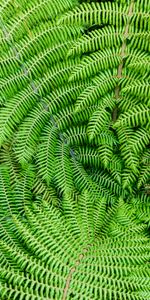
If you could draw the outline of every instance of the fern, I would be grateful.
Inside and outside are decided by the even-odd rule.
[[[31,28],[37,23],[35,22],[39,22],[43,20],[48,20],[48,16],[50,13],[51,18],[54,18],[57,14],[61,12],[65,9],[71,8],[72,4],[73,4],[72,1],[66,0],[68,1],[61,1],[61,5],[60,5],[58,0],[54,3],[50,0],[43,0],[45,1],[31,2],[31,0],[26,8],[27,9],[22,10],[19,16],[13,16],[9,21],[8,19],[7,26],[6,26],[8,33],[9,31],[7,38],[11,39],[15,37],[15,39],[18,39],[24,35],[29,31],[30,33],[30,28]]]
[[[8,169],[5,165],[1,165],[0,172],[0,196],[1,200],[0,203],[0,217],[1,219],[6,216],[10,214],[12,214],[13,208],[12,209],[13,204],[12,199],[13,201],[13,196],[12,192],[10,188],[9,181],[9,174]]]
[[[60,199],[58,197],[56,190],[52,185],[50,186],[47,185],[46,182],[42,181],[41,178],[42,177],[36,176],[34,179],[32,187],[32,191],[33,195],[35,198],[37,202],[41,202],[41,199],[47,199],[45,200],[49,203],[51,203],[55,206],[58,206],[60,201]]]
[[[20,173],[21,171],[20,166],[19,166],[13,151],[12,150],[12,145],[5,145],[5,149],[2,149],[0,155],[0,164],[2,164],[6,166],[9,173],[11,183],[12,187],[15,185],[20,178]]]
[[[71,75],[70,80],[77,80],[84,79],[93,75],[97,74],[99,71],[104,70],[115,67],[119,64],[120,60],[120,58],[118,53],[115,49],[115,52],[114,49],[110,50],[111,49],[107,49],[102,51],[98,51],[95,53],[89,54],[91,55],[87,57],[85,56],[81,61],[81,62],[75,69]]]
[[[105,101],[105,97],[103,101],[103,99],[104,95],[108,92],[112,90],[115,85],[116,85],[117,81],[115,77],[109,77],[111,76],[111,72],[107,71],[108,72],[103,72],[103,73],[97,76],[93,79],[93,85],[90,85],[85,89],[83,91],[79,96],[76,103],[76,111],[77,111],[87,106],[97,101],[95,100],[99,100],[101,99],[100,103],[104,101]],[[111,102],[111,98],[109,101],[108,107],[111,106],[112,109]],[[107,103],[107,99],[106,97],[106,101]]]
[[[47,111],[43,109],[42,105],[40,105],[32,111],[31,114],[26,121],[22,125],[22,130],[20,130],[16,137],[16,148],[15,146],[16,157],[18,158],[19,162],[23,164],[24,162],[29,161],[31,157],[34,153],[34,148],[35,150],[36,143],[44,125],[50,116],[48,111],[47,113]]]
[[[148,118],[148,109],[147,105],[148,93],[148,79],[142,72],[143,80],[137,75],[135,65],[142,59],[145,64],[148,60],[146,41],[148,35],[146,21],[148,17],[148,6],[144,2],[143,6],[138,3],[131,4],[104,2],[83,3],[77,7],[74,1],[63,1],[58,5],[47,0],[43,2],[32,1],[28,5],[25,1],[18,5],[18,16],[14,6],[14,16],[9,4],[3,7],[3,13],[8,16],[10,10],[10,19],[2,19],[1,26],[3,39],[2,48],[2,75],[1,84],[2,102],[3,107],[0,114],[1,132],[1,142],[2,146],[12,136],[20,123],[19,130],[15,137],[13,149],[18,160],[23,164],[32,160],[34,153],[38,175],[49,183],[51,182],[53,171],[51,172],[47,166],[45,172],[43,166],[48,164],[48,160],[44,159],[44,149],[37,145],[44,139],[44,131],[49,118],[53,114],[52,118],[59,132],[58,139],[62,134],[68,140],[68,125],[72,132],[72,126],[85,126],[84,141],[89,144],[98,146],[101,159],[101,169],[105,170],[110,167],[112,173],[119,180],[120,175],[111,161],[116,154],[123,159],[121,168],[131,167],[137,172],[140,162],[139,156],[148,144],[148,138],[143,138],[142,150],[135,150],[135,139],[129,140],[129,146],[125,151],[123,145],[112,147],[112,138],[120,142],[120,135],[118,127],[127,126],[145,126]],[[37,101],[41,102],[41,113],[35,118],[34,112]],[[119,116],[114,125],[113,122],[116,106],[120,109]],[[134,108],[131,112],[132,99],[138,94],[139,99],[134,100]],[[74,149],[79,142],[74,141],[72,145]],[[36,155],[36,146],[42,151]],[[122,68],[122,79],[119,74],[119,68]],[[49,8],[50,18],[45,17]],[[128,80],[128,76],[132,78],[132,86]],[[121,92],[116,97],[118,86]],[[53,149],[53,157],[57,154]],[[145,100],[141,104],[141,97]],[[55,16],[64,12],[61,16]],[[141,35],[144,41],[142,45]],[[35,11],[38,12],[35,18]]]
[[[115,31],[113,27],[109,26],[101,29],[98,29],[88,33],[88,35],[83,36],[76,42],[75,43],[70,50],[69,49],[68,55],[80,55],[83,53],[89,52],[93,52],[100,49],[104,49],[106,46],[109,47],[120,45],[122,40],[122,33],[118,30],[119,31]]]
[[[117,127],[118,125],[123,126],[135,127],[141,124],[141,125],[145,125],[147,123],[147,119],[149,122],[149,111],[150,111],[149,107],[145,106],[141,104],[142,105],[137,106],[137,107],[135,106],[131,112],[131,110],[127,112],[123,115],[118,120],[115,125]]]
[[[91,25],[95,24],[99,25],[103,24],[116,25],[117,27],[121,26],[125,23],[126,23],[127,16],[126,11],[126,5],[124,8],[122,4],[120,6],[116,3],[109,3],[111,2],[105,3],[101,3],[95,2],[97,3],[91,2],[93,3],[84,3],[82,4],[78,7],[71,11],[66,13],[59,21],[59,23],[72,24],[82,25],[90,27]]]
[[[57,134],[58,136],[57,130],[58,129],[53,126],[51,127],[50,128],[48,124],[47,127],[45,129],[44,133],[41,137],[40,143],[38,147],[37,154],[37,167],[39,171],[39,176],[45,180],[46,180],[47,184],[49,184],[51,180],[54,173],[55,163],[55,149],[57,142]]]
[[[60,142],[56,150],[57,156],[55,163],[55,167],[57,171],[56,173],[55,171],[55,179],[56,183],[61,190],[64,191],[64,187],[66,188],[70,188],[73,186],[72,171],[72,170],[69,158],[69,150],[68,145],[64,141]]]
[[[150,76],[149,41],[150,21],[149,17],[150,5],[148,0],[116,0],[112,1],[84,0],[1,0],[0,9],[0,53],[0,209],[0,299],[62,299],[145,300],[150,298],[148,261],[149,261],[149,240],[150,150],[150,111],[149,90]]]
[[[90,195],[86,191],[81,195],[74,194],[72,191],[67,191],[62,202],[62,207],[63,213],[58,210],[58,208],[50,207],[45,201],[41,203],[40,207],[34,204],[33,207],[27,206],[25,208],[26,217],[22,219],[18,216],[13,215],[10,225],[7,225],[5,232],[2,237],[0,245],[1,256],[4,262],[1,266],[0,280],[1,284],[1,298],[11,297],[13,299],[20,297],[38,299],[46,298],[53,299],[66,299],[66,297],[77,297],[81,299],[94,297],[94,299],[110,299],[113,297],[128,299],[147,299],[149,294],[148,279],[149,270],[146,264],[148,257],[149,241],[144,232],[144,228],[136,220],[133,212],[130,207],[121,200],[110,209],[106,211],[106,200],[100,199],[95,200],[95,206]],[[12,241],[11,237],[12,232],[15,237]]]

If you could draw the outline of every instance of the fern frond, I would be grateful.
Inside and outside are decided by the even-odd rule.
[[[136,84],[131,84],[129,87],[128,85],[124,88],[122,90],[122,94],[124,95],[129,93],[130,94],[135,96],[138,95],[138,97],[144,98],[148,98],[149,100],[150,94],[150,84],[149,84],[142,82],[139,84],[140,83]]]
[[[55,163],[55,154],[58,134],[58,130],[51,124],[53,123],[49,123],[44,129],[44,130],[40,139],[39,144],[37,150],[36,159],[37,169],[39,176],[49,184],[51,180],[54,173]]]
[[[33,183],[33,187],[32,192],[33,190],[33,194],[36,198],[40,198],[40,201],[41,203],[41,199],[48,202],[48,203],[52,203],[54,206],[58,206],[60,200],[58,199],[56,191],[53,186],[47,186],[47,184],[41,180],[41,178],[36,176],[34,181]]]
[[[14,204],[13,202],[13,195],[12,191],[10,187],[10,178],[8,169],[5,165],[1,165],[0,168],[0,219],[11,216],[14,211],[15,202]]]
[[[0,82],[0,94],[4,99],[5,101],[9,99],[14,96],[17,92],[21,91],[21,89],[22,89],[29,83],[29,79],[24,72],[19,70],[20,71],[16,74],[13,74],[7,77],[1,79]]]
[[[110,172],[112,177],[115,181],[121,185],[122,183],[121,171],[119,170],[117,170],[116,163],[115,161],[115,164],[114,164],[110,162],[107,169],[109,170],[110,167]]]
[[[0,9],[0,50],[1,54],[0,91],[0,224],[0,299],[23,300],[66,299],[97,300],[150,300],[149,278],[150,274],[148,262],[150,257],[149,226],[150,163],[149,138],[150,121],[149,100],[150,63],[149,56],[149,32],[150,28],[149,15],[150,5],[148,0],[116,0],[112,1],[84,0],[1,0]]]
[[[0,156],[0,164],[4,164],[8,168],[10,177],[11,185],[13,188],[15,184],[16,184],[20,177],[20,170],[21,172],[20,166],[19,166],[14,153],[13,152],[10,145],[9,145],[5,148],[7,149],[1,149]]]
[[[137,300],[146,299],[149,294],[148,279],[149,270],[147,264],[149,257],[149,241],[144,232],[144,228],[140,228],[128,206],[121,201],[117,202],[107,213],[106,208],[106,201],[102,198],[96,200],[96,208],[90,201],[90,195],[85,192],[78,198],[72,199],[70,194],[67,193],[64,202],[64,214],[54,207],[49,207],[45,201],[40,207],[34,205],[33,209],[26,207],[26,212],[27,222],[19,217],[13,217],[14,227],[14,233],[18,238],[18,243],[3,240],[0,244],[0,249],[5,262],[1,267],[0,278],[1,288],[0,293],[2,300],[10,296],[13,300],[17,297],[45,299],[61,299],[74,296],[83,299],[101,298],[109,300],[113,297],[120,300],[124,297],[125,300]],[[139,293],[144,293],[147,295],[141,297]],[[6,272],[6,267],[9,262],[10,266]],[[22,250],[19,245],[23,242]]]
[[[26,162],[30,160],[34,153],[36,149],[36,146],[40,136],[42,130],[47,121],[50,116],[49,112],[43,109],[43,107],[40,103],[31,113],[20,127],[20,128],[16,136],[14,148],[16,156],[19,161],[22,165]]]
[[[71,223],[72,231],[74,234],[79,236],[81,233],[81,228],[80,223],[81,225],[81,219],[79,213],[78,205],[78,201],[79,195],[78,195],[70,189],[67,189],[64,194],[64,196],[62,200],[62,208],[65,213],[66,218],[68,221],[68,223]]]
[[[122,128],[120,127],[117,132],[118,134],[118,138],[119,138],[121,154],[124,160],[124,162],[127,168],[131,168],[131,169],[136,175],[136,172],[138,172],[139,157],[138,154],[140,153],[135,152],[133,146],[131,146],[130,141],[132,141],[132,136],[134,133],[135,132],[131,129],[127,127]]]
[[[137,185],[138,189],[140,189],[142,185],[146,185],[146,183],[150,181],[150,165],[143,165],[141,170],[140,171],[139,178],[138,176],[138,181]]]
[[[57,113],[59,109],[65,108],[67,105],[71,104],[75,101],[82,91],[90,83],[87,81],[80,83],[75,83],[67,84],[59,88],[58,88],[52,92],[45,98],[43,99],[47,101],[47,104],[50,112],[53,113]]]
[[[71,69],[79,62],[79,58],[73,59],[75,60],[70,59],[57,63],[49,70],[46,73],[42,74],[42,77],[38,76],[38,78],[33,81],[30,77],[26,76],[28,75],[27,70],[26,71],[24,64],[21,70],[15,76],[14,74],[7,78],[1,81],[4,82],[4,86],[0,87],[5,89],[5,93],[1,94],[4,99],[3,101],[7,100],[8,96],[12,96],[15,92],[17,88],[18,89],[18,93],[22,88],[21,94],[25,93],[25,95],[30,94],[28,95],[34,96],[34,94],[38,94],[39,96],[43,96],[54,88],[66,82],[67,79],[70,74]],[[19,93],[14,97],[20,97]],[[13,88],[14,85],[14,90]]]
[[[150,149],[145,149],[145,150],[141,159],[142,163],[147,164],[147,165],[150,164]]]
[[[137,154],[143,151],[146,145],[148,145],[150,140],[150,136],[149,132],[145,130],[142,128],[141,128],[137,130],[133,133],[133,136],[131,136],[129,143],[131,147],[132,151],[133,151]]]
[[[112,145],[104,144],[103,145],[99,145],[99,148],[98,149],[101,162],[103,164],[104,168],[107,168],[111,161],[113,154],[113,149]]]
[[[42,76],[42,78],[36,79],[34,82],[34,84],[40,96],[46,96],[44,95],[53,89],[62,85],[63,84],[67,83],[72,69],[79,63],[79,59],[78,57],[74,59],[68,59],[67,61],[63,61],[55,64],[49,71]]]
[[[89,139],[91,140],[97,135],[101,132],[105,131],[106,129],[106,132],[108,128],[111,120],[111,116],[109,112],[105,109],[100,107],[99,110],[95,111],[93,115],[91,117],[89,121],[88,128]]]
[[[6,21],[5,20],[9,19],[10,15],[11,17],[14,12],[15,9],[16,11],[16,6],[14,6],[16,5],[12,6],[11,0],[2,0],[1,3],[0,11],[2,19],[2,20]],[[21,0],[21,5],[24,6],[24,3],[27,1],[25,0]]]
[[[91,32],[89,32],[89,34],[84,35],[81,37],[76,41],[74,43],[68,53],[68,55],[80,55],[87,52],[93,52],[97,50],[103,49],[106,47],[111,47],[115,46],[117,47],[121,44],[122,40],[122,28],[120,31],[119,29],[115,31],[114,27],[108,26],[101,29],[98,29]]]
[[[108,2],[104,3],[93,2],[91,3],[84,3],[82,4],[78,7],[73,9],[72,11],[68,12],[61,17],[58,22],[61,23],[68,24],[72,24],[88,26],[95,24],[99,25],[104,24],[116,25],[116,27],[120,27],[124,24],[126,23],[127,17],[126,11],[126,7],[121,4]]]
[[[100,167],[101,163],[99,156],[99,153],[96,148],[93,148],[87,145],[86,147],[84,146],[81,147],[81,146],[77,148],[75,152],[77,160],[83,164],[84,165],[88,167],[92,166],[96,167]]]
[[[58,14],[62,12],[66,9],[70,9],[74,6],[75,2],[74,3],[70,0],[62,0],[61,3],[57,0],[54,2],[51,0],[46,0],[42,1],[40,0],[37,2],[30,2],[29,4],[24,11],[23,11],[17,16],[12,17],[7,24],[6,29],[7,27],[8,35],[8,39],[12,39],[15,38],[16,40],[20,38],[24,35],[28,33],[28,29],[30,33],[31,28],[38,22],[38,23],[43,20],[49,20],[49,14],[52,20]]]
[[[60,43],[57,45],[50,48],[48,48],[44,50],[35,57],[35,56],[24,64],[24,67],[29,77],[32,78],[33,75],[36,79],[37,78],[43,73],[46,73],[49,69],[50,65],[52,65],[57,62],[60,61],[65,58],[66,55],[69,48],[70,48],[71,43],[68,39],[67,42],[64,42]]]
[[[106,213],[107,203],[106,198],[100,198],[102,199],[96,198],[98,199],[94,202],[93,213],[94,230],[94,233],[95,237],[99,237],[105,217],[106,217]]]
[[[131,26],[133,25],[134,27],[138,29],[139,27],[141,30],[141,27],[143,31],[149,31],[150,29],[150,24],[149,26],[150,22],[149,23],[150,19],[149,10],[147,13],[144,9],[144,11],[140,11],[138,7],[137,11],[136,12],[136,8],[133,15],[131,18]]]
[[[70,156],[69,149],[68,145],[61,141],[60,141],[56,149],[56,155],[55,166],[55,170],[54,179],[58,187],[61,191],[63,191],[68,188],[72,188],[73,187],[73,183],[72,168],[70,161]]]
[[[132,189],[133,183],[134,185],[137,181],[137,179],[139,175],[139,171],[136,170],[136,172],[132,172],[134,171],[129,168],[125,168],[123,171],[122,175],[122,179],[123,189],[127,189],[131,192],[129,193],[132,193]]]
[[[71,81],[84,79],[88,77],[92,76],[96,74],[102,70],[106,70],[107,69],[116,67],[120,62],[121,59],[118,51],[117,50],[112,48],[113,49],[108,49],[96,51],[96,52],[91,54],[88,56],[83,57],[80,64],[76,66],[71,75],[69,80]]]
[[[129,34],[130,43],[130,47],[133,48],[133,47],[139,49],[143,50],[144,51],[148,51],[150,50],[149,41],[150,37],[150,33],[145,31],[145,33],[142,29],[141,32],[136,32]]]
[[[150,5],[148,0],[141,0],[143,1],[138,0],[135,4],[135,11],[139,12],[137,11],[144,12],[149,12],[150,6]]]
[[[97,148],[92,148],[89,146],[84,147],[84,146],[80,147],[82,146],[76,148],[75,155],[76,159],[84,166],[89,169],[87,171],[90,177],[91,175],[92,177],[92,179],[98,183],[101,183],[101,180],[98,175],[97,168],[103,169],[103,167],[109,172],[111,173],[110,177],[114,178],[117,183],[121,184],[121,173],[120,175],[122,168],[122,162],[117,156],[116,158],[114,154],[113,153],[112,158],[106,167],[102,159]],[[103,173],[103,171],[101,171],[103,175],[104,174],[107,178],[107,173]],[[95,174],[95,178],[93,174],[93,172]],[[107,147],[108,149],[109,145],[109,143]],[[107,186],[109,189],[111,188]],[[104,185],[106,188],[105,184]]]
[[[0,145],[9,138],[11,137],[14,132],[14,130],[16,127],[27,113],[32,107],[35,104],[38,97],[33,92],[32,88],[30,87],[26,92],[22,92],[10,100],[7,105],[3,108],[1,109],[0,114]]]
[[[111,71],[109,70],[102,72],[93,79],[91,84],[81,92],[76,102],[76,107],[75,105],[76,111],[77,111],[85,107],[95,103],[97,100],[101,103],[102,102],[103,104],[103,96],[104,98],[104,102],[106,97],[107,97],[107,100],[109,96],[105,96],[107,93],[112,91],[116,85],[118,80],[117,79],[115,76],[116,74],[115,70],[114,72],[114,76],[113,76]],[[107,106],[112,108],[111,104],[111,100],[110,102],[110,106]],[[102,100],[101,98],[102,96]]]
[[[150,108],[145,105],[141,104],[137,106],[134,106],[132,110],[130,110],[127,112],[121,115],[120,116],[116,123],[114,124],[114,128],[118,128],[120,126],[129,126],[129,127],[141,125],[145,125],[150,118]]]
[[[27,204],[31,201],[32,197],[32,191],[35,175],[34,169],[33,165],[26,165],[24,170],[22,170],[21,174],[21,178],[17,181],[14,187],[15,201],[17,204],[18,208],[19,214],[24,214],[24,209],[26,204]],[[18,205],[19,201],[20,203],[20,205]],[[21,198],[21,202],[20,200]]]
[[[124,64],[125,68],[126,66],[130,66],[137,63],[138,62],[145,62],[149,61],[149,54],[146,52],[136,49],[131,49],[128,45],[127,47],[125,57],[126,58],[125,62],[125,66]]]
[[[72,146],[75,144],[78,145],[87,143],[85,144],[87,144],[89,143],[89,139],[87,133],[87,126],[85,125],[79,125],[81,126],[77,126],[71,127],[64,132],[63,134],[64,136],[67,140],[71,147]]]
[[[59,111],[58,112],[57,114],[53,116],[55,124],[57,124],[58,129],[61,131],[63,131],[72,125],[75,125],[76,121],[76,116],[74,116],[74,106],[72,105],[70,105],[68,106],[63,109]]]
[[[112,117],[111,116],[110,110],[114,108],[115,107],[115,103],[114,99],[112,95],[107,95],[107,96],[101,99],[98,109],[94,111],[94,112],[90,118],[89,119],[88,128],[88,132],[90,140],[91,140],[95,137],[102,132],[106,131],[107,133],[109,130],[109,125],[110,127]]]
[[[130,83],[132,86],[136,85],[136,87],[139,83],[139,85],[147,83],[148,85],[150,77],[145,71],[145,74],[143,74],[142,79],[141,81],[141,76],[140,72],[135,72],[130,68],[130,64],[128,67],[124,68],[123,72],[122,73],[122,78],[120,78],[119,82],[121,89],[121,90],[125,88],[126,86],[129,87]]]
[[[89,118],[96,109],[98,109],[99,106],[96,104],[84,109],[83,110],[76,113],[74,111],[74,105],[67,106],[65,109],[63,109],[55,115],[54,116],[54,120],[58,127],[58,129],[62,131],[63,130],[67,129],[68,127],[80,124],[82,125],[83,124],[89,120]]]
[[[147,223],[149,223],[150,206],[149,199],[150,198],[146,199],[149,201],[144,201],[146,200],[141,197],[136,197],[132,199],[131,198],[131,203],[136,212],[136,215],[138,219]],[[138,206],[138,210],[137,208]]]
[[[94,237],[94,225],[93,218],[92,203],[91,198],[88,192],[86,191],[79,197],[78,204],[78,208],[80,216],[82,233],[80,234],[85,235],[86,235],[89,240],[93,237]]]
[[[41,52],[38,53],[38,55],[34,56],[29,60],[26,63],[25,61],[22,68],[21,66],[21,72],[19,67],[19,71],[14,74],[11,74],[11,75],[5,78],[0,80],[1,88],[1,92],[5,98],[12,97],[18,89],[19,90],[20,90],[26,86],[32,78],[32,77],[37,78],[45,73],[49,70],[50,66],[64,58],[65,58],[67,51],[68,48],[69,50],[70,44],[69,40],[66,42],[64,42],[50,48],[44,49],[41,54]],[[8,67],[9,69],[9,64]]]
[[[105,145],[116,146],[118,144],[118,140],[116,136],[115,136],[113,131],[107,130],[103,131],[105,132],[101,132],[96,136],[95,137],[94,141],[97,146],[102,145],[100,144]]]
[[[108,189],[114,194],[117,196],[125,196],[125,194],[123,190],[122,192],[122,187],[116,182],[115,181],[109,174],[103,171],[98,171],[96,170],[91,176],[92,179],[101,185]]]
[[[140,72],[143,76],[147,71],[148,75],[150,71],[150,60],[148,57],[147,59],[143,59],[139,60],[139,58],[136,62],[132,62],[127,66],[132,69],[132,72]]]
[[[113,171],[121,171],[122,169],[122,167],[123,163],[121,157],[117,154],[119,153],[115,154],[117,153],[113,154],[112,159],[109,164],[108,168]]]
[[[95,201],[95,198],[101,195],[103,197],[110,203],[115,202],[115,198],[113,194],[104,187],[102,185],[98,184],[92,180],[81,164],[74,158],[72,158],[72,164],[74,183],[78,190],[83,191],[87,190],[92,196],[93,197],[93,201]]]
[[[0,62],[1,68],[0,74],[3,76],[14,73],[19,68],[21,64],[30,59],[31,59],[31,55],[34,56],[46,49],[51,47],[51,48],[62,43],[80,36],[80,28],[71,26],[58,25],[49,21],[48,22],[44,22],[38,26],[37,26],[31,30],[31,36],[26,36],[18,42],[15,46],[4,52]]]

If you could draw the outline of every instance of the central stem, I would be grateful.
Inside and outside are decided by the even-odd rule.
[[[123,66],[124,62],[125,48],[126,50],[127,41],[126,41],[128,36],[129,30],[130,18],[132,14],[133,10],[134,0],[132,0],[130,5],[129,8],[128,15],[128,19],[125,29],[124,34],[124,38],[123,43],[121,49],[121,55],[120,53],[121,58],[121,62],[118,67],[117,78],[119,78],[119,80],[122,76]],[[115,89],[115,95],[116,103],[117,103],[120,97],[120,87],[118,84]],[[117,106],[116,106],[113,111],[112,115],[112,119],[114,123],[115,122],[117,118],[118,109]]]
[[[80,254],[78,259],[75,263],[74,267],[71,268],[69,273],[67,277],[66,284],[64,291],[62,300],[66,300],[68,292],[70,285],[70,284],[72,277],[73,273],[76,271],[76,267],[80,264],[82,259],[84,258],[85,254]],[[85,248],[84,250],[83,248],[83,252],[85,253],[89,250]]]

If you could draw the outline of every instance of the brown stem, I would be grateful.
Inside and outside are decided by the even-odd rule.
[[[121,62],[118,67],[117,77],[120,78],[122,77],[123,66],[124,60],[125,51],[127,43],[126,42],[127,36],[128,38],[129,28],[130,18],[132,14],[133,10],[134,0],[132,0],[130,6],[129,5],[128,18],[129,16],[127,24],[125,28],[124,36],[124,40],[122,45],[121,52],[120,57],[121,55]],[[115,95],[116,103],[117,103],[120,97],[120,87],[118,84],[115,89]],[[117,105],[114,109],[114,110],[112,114],[112,119],[114,123],[117,119],[118,110]]]
[[[62,300],[66,300],[68,291],[70,286],[71,279],[73,274],[76,270],[76,267],[80,264],[82,259],[84,258],[84,254],[80,254],[79,257],[79,259],[75,262],[75,266],[71,268],[69,273],[67,277],[66,284],[64,291]],[[83,250],[85,254],[88,250],[89,249],[83,249]]]

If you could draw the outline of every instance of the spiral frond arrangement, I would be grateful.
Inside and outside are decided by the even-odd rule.
[[[149,271],[148,265],[150,250],[148,234],[150,210],[150,58],[150,4],[148,0],[108,1],[48,0],[0,0],[0,162],[0,218],[1,222],[0,295],[1,300],[16,299],[63,299],[95,299],[109,300],[113,299],[148,300],[150,296],[150,288],[148,283]]]

